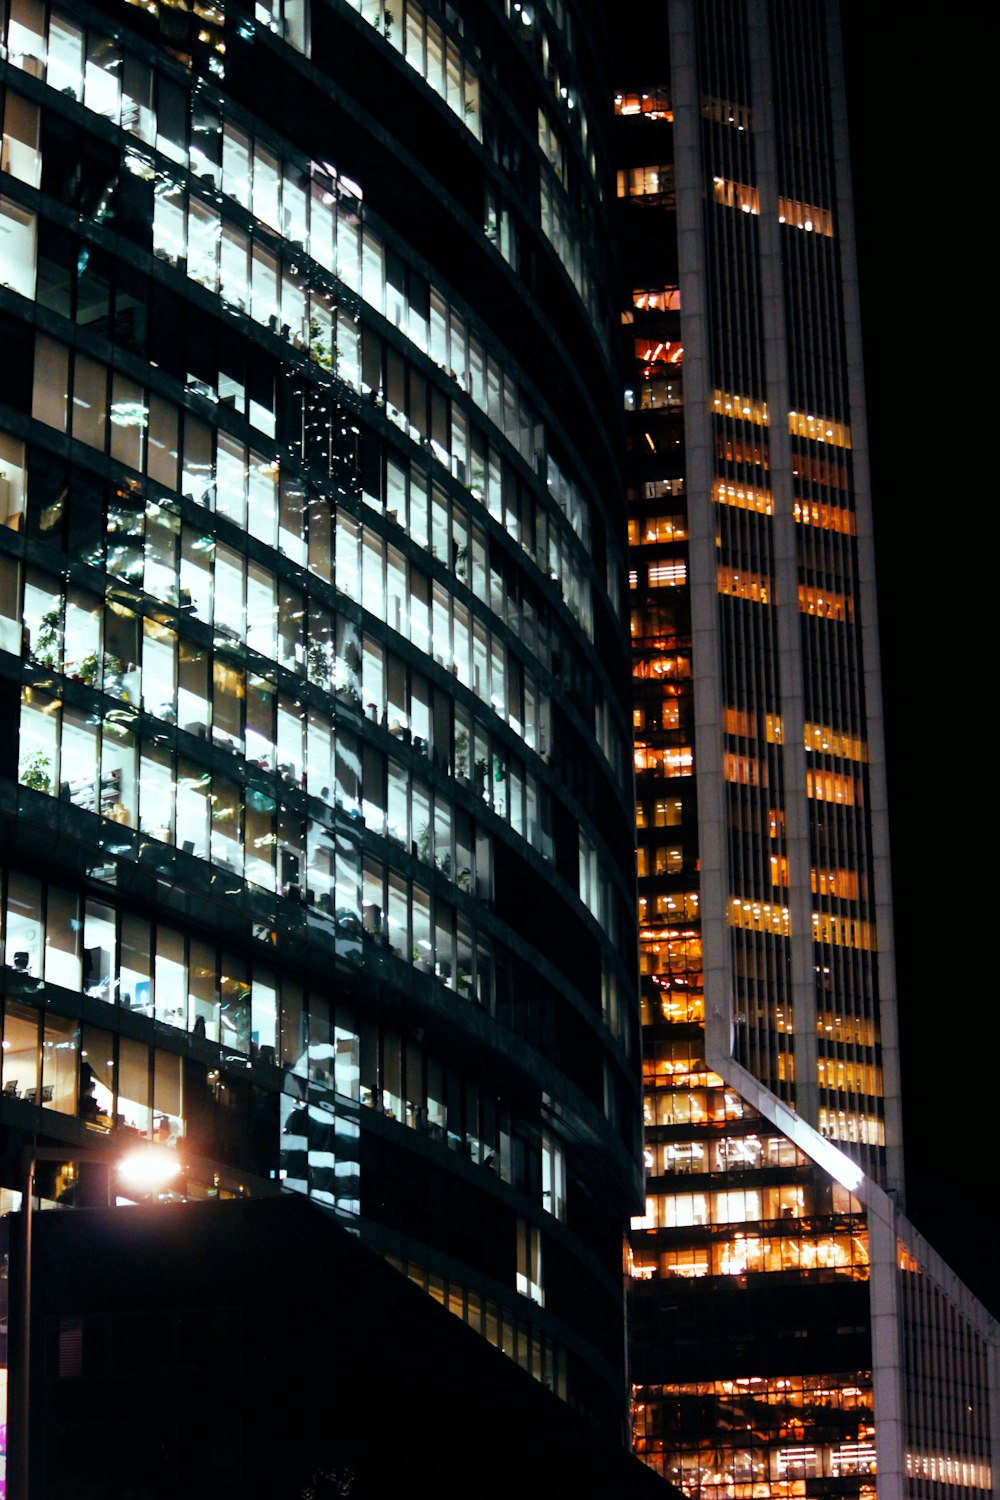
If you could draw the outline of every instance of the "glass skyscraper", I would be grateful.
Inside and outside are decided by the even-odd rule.
[[[0,1211],[16,1207],[22,1149],[41,1144],[40,1197],[55,1206],[95,1203],[106,1187],[86,1154],[147,1141],[177,1156],[183,1199],[307,1196],[588,1422],[603,1443],[623,1440],[630,1380],[634,1450],[694,1500],[945,1500],[989,1492],[999,1450],[996,1329],[902,1217],[902,1150],[870,507],[837,5],[825,0],[460,0],[0,0]],[[631,1350],[626,1350],[622,1239],[630,1216]]]
[[[308,1193],[524,1369],[620,1440],[624,1429],[622,1225],[640,1203],[638,1042],[624,539],[613,346],[600,35],[567,5],[393,3],[8,3],[2,8],[0,236],[0,655],[4,996],[0,1115],[10,1164],[28,1139],[66,1148],[65,1166],[38,1176],[43,1197],[61,1203],[87,1196],[73,1151],[145,1139],[183,1156],[187,1197]]]
[[[634,7],[617,40],[617,164],[629,445],[629,508],[647,1199],[632,1233],[635,1450],[693,1497],[932,1496],[989,1491],[997,1457],[996,1327],[902,1217],[902,1149],[872,538],[838,7],[821,1],[682,0]]]

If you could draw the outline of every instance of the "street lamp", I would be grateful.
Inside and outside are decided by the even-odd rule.
[[[31,1146],[25,1147],[22,1166],[22,1200],[20,1216],[21,1244],[21,1304],[19,1310],[19,1379],[13,1383],[8,1429],[8,1449],[10,1436],[14,1434],[13,1463],[8,1475],[8,1500],[29,1500],[29,1442],[32,1225],[35,1169],[38,1162],[100,1163],[110,1171],[116,1168],[125,1186],[144,1194],[162,1190],[182,1169],[174,1153],[155,1146],[137,1147],[120,1156],[99,1149]]]

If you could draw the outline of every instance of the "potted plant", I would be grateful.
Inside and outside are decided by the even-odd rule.
[[[41,664],[54,669],[58,669],[61,652],[61,609],[56,605],[41,617],[32,654],[35,660]]]
[[[87,685],[93,687],[97,685],[99,673],[99,658],[97,652],[90,652],[79,663],[78,676]]]
[[[51,759],[42,751],[37,750],[28,755],[20,772],[19,781],[27,788],[51,795],[52,787],[51,775],[52,767]]]
[[[456,777],[468,780],[469,750],[469,732],[463,729],[456,732],[454,750],[455,772]]]

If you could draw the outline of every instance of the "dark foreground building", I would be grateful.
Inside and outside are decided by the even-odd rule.
[[[601,1441],[592,1424],[489,1346],[301,1195],[279,1199],[41,1215],[35,1242],[34,1492],[90,1500],[127,1493],[142,1500],[242,1496],[273,1500],[381,1500],[394,1494],[454,1500],[570,1495],[586,1500],[648,1500],[675,1494],[616,1441]]]
[[[1,13],[0,350],[0,831],[4,955],[0,1181],[14,1192],[24,1145],[65,1146],[66,1163],[39,1174],[42,1197],[66,1204],[84,1192],[73,1151],[152,1139],[178,1154],[189,1200],[293,1190],[322,1205],[525,1371],[619,1443],[626,1433],[621,1226],[640,1203],[635,927],[618,393],[611,352],[602,28],[577,5],[314,3],[11,3]],[[393,1378],[422,1379],[418,1359],[398,1349]],[[301,1287],[303,1329],[321,1289]]]
[[[935,1497],[994,1494],[1000,1450],[999,1329],[904,1218],[899,1076],[871,518],[838,6],[821,1],[677,0],[634,5],[618,34],[616,143],[629,433],[629,507],[646,1135],[647,1205],[632,1232],[635,1446],[648,1463],[700,1500],[764,1500],[790,1496]]]

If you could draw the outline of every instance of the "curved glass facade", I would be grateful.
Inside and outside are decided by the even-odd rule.
[[[622,540],[602,208],[606,161],[594,127],[599,37],[571,5],[316,3],[64,6],[8,0],[0,65],[3,152],[0,185],[0,693],[3,699],[3,1125],[74,1147],[101,1137],[154,1139],[184,1153],[189,1196],[293,1189],[315,1197],[535,1376],[618,1430],[623,1400],[621,1226],[638,1195],[636,958]],[[70,1167],[49,1185],[56,1198],[76,1180]]]

